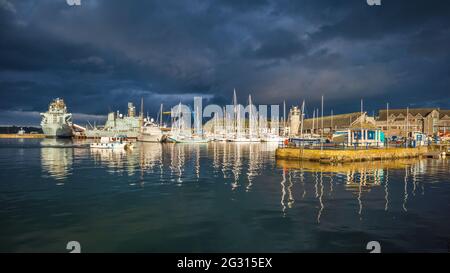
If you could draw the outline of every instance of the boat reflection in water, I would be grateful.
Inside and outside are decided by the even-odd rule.
[[[177,144],[169,143],[165,144],[155,143],[138,143],[135,150],[138,154],[140,168],[142,173],[141,177],[144,181],[145,173],[158,173],[160,178],[160,183],[168,183],[173,182],[179,184],[186,182],[198,181],[201,179],[211,179],[209,171],[211,167],[213,178],[223,179],[226,183],[230,182],[231,188],[235,189],[241,186],[245,187],[247,191],[251,190],[253,182],[260,173],[264,164],[263,154],[267,154],[265,160],[269,160],[271,154],[275,149],[277,145],[265,144],[253,144],[218,142],[214,142],[206,145],[188,144]]]
[[[384,211],[395,210],[408,211],[408,202],[417,195],[425,195],[424,184],[431,182],[423,177],[446,175],[438,172],[443,168],[438,164],[449,164],[445,161],[435,160],[405,159],[385,162],[379,161],[335,165],[301,161],[275,160],[274,154],[277,144],[265,143],[246,143],[212,142],[205,145],[192,144],[156,143],[136,143],[136,148],[132,151],[108,149],[81,149],[77,147],[67,148],[71,144],[54,139],[47,139],[42,142],[41,156],[43,169],[52,177],[60,181],[66,179],[73,171],[74,158],[88,161],[86,153],[98,168],[103,168],[112,175],[126,175],[130,185],[161,184],[172,184],[180,186],[187,183],[211,182],[224,184],[233,192],[243,191],[247,193],[252,192],[255,187],[269,187],[273,193],[280,194],[279,202],[282,215],[287,216],[288,212],[298,204],[305,207],[309,202],[317,203],[316,222],[320,223],[325,215],[330,216],[331,202],[349,202],[354,207],[355,215],[361,219],[367,206],[381,206]],[[281,177],[279,188],[273,186],[280,171]],[[393,185],[397,188],[402,182],[401,193],[397,190],[390,194]],[[396,178],[390,185],[390,173]],[[264,184],[257,185],[263,180]]]
[[[366,243],[373,240],[379,241],[384,252],[448,252],[450,219],[448,215],[450,194],[449,159],[414,159],[382,162],[378,161],[336,165],[307,162],[275,160],[276,143],[247,143],[213,142],[205,144],[137,143],[133,151],[89,149],[88,140],[82,142],[54,139],[28,139],[23,142],[4,139],[0,142],[1,191],[3,204],[0,215],[5,227],[0,235],[0,250],[7,252],[65,252],[66,241],[72,238],[82,241],[87,252],[165,252],[169,253],[200,252],[247,252],[251,253],[288,252],[366,252]]]
[[[156,171],[163,172],[163,153],[162,144],[158,143],[153,143],[147,142],[145,143],[140,143],[139,150],[140,150],[139,157],[140,166],[141,170],[150,171]]]
[[[41,163],[42,169],[45,174],[57,180],[58,184],[62,184],[63,179],[64,180],[71,174],[74,154],[74,149],[70,147],[73,142],[69,139],[59,139],[51,138],[49,139],[44,139],[40,142],[41,148]]]
[[[117,174],[121,174],[126,173],[129,177],[135,174],[137,168],[139,167],[137,163],[137,158],[133,156],[133,150],[117,149],[90,149],[90,153],[95,163],[100,165],[106,167],[109,173]]]
[[[301,191],[301,199],[305,199],[308,194],[312,195],[318,202],[317,222],[320,223],[321,217],[325,209],[327,202],[335,199],[338,194],[341,200],[343,196],[342,192],[335,193],[336,184],[343,185],[346,192],[350,192],[357,201],[357,213],[361,218],[363,214],[365,200],[372,202],[376,199],[378,195],[374,197],[369,196],[372,190],[383,191],[384,195],[384,210],[387,211],[391,208],[390,201],[391,197],[389,191],[389,172],[395,172],[396,176],[402,175],[404,185],[402,194],[401,209],[407,213],[408,199],[418,194],[425,195],[423,179],[418,179],[420,175],[428,174],[431,172],[427,168],[429,162],[425,159],[402,159],[400,160],[364,162],[357,162],[349,164],[343,164],[335,165],[304,161],[277,160],[277,167],[282,169],[281,186],[281,202],[282,212],[285,214],[289,208],[292,208],[295,201],[293,191]],[[306,176],[308,181],[312,181],[313,186],[309,185],[305,181]],[[447,164],[444,161],[440,164]]]
[[[245,187],[246,192],[251,190],[256,179],[261,173],[265,165],[268,167],[273,160],[273,154],[278,145],[270,143],[228,143],[219,142],[211,144],[212,148],[209,149],[214,153],[213,158],[213,164],[216,176],[221,177],[227,182],[231,177],[231,188],[234,190],[241,186]]]
[[[380,240],[385,251],[447,251],[445,243],[449,238],[448,201],[450,197],[449,159],[408,159],[384,162],[378,161],[336,165],[294,161],[276,160],[275,155],[277,144],[259,143],[210,142],[206,144],[140,143],[130,152],[119,150],[96,150],[82,147],[75,142],[63,146],[59,140],[44,140],[38,149],[34,149],[37,141],[29,141],[25,144],[14,142],[15,148],[5,140],[1,155],[4,181],[11,178],[14,183],[0,183],[7,205],[3,211],[2,219],[12,219],[3,239],[5,248],[16,251],[36,251],[36,245],[18,244],[26,233],[42,247],[41,251],[55,251],[54,242],[78,237],[93,247],[90,251],[203,252],[364,252],[367,241]],[[13,219],[27,219],[31,226],[27,225]],[[63,192],[60,186],[54,186],[54,182],[66,184]],[[30,214],[30,204],[40,211]],[[79,227],[88,226],[93,228],[74,228],[73,223],[79,223]],[[198,238],[205,238],[205,244],[198,245]],[[98,229],[106,236],[98,236]],[[41,215],[57,215],[49,218]],[[34,164],[36,158],[41,164]]]
[[[250,191],[255,180],[258,176],[266,163],[273,162],[273,153],[277,146],[270,143],[265,144],[257,143],[239,143],[215,142],[204,145],[193,144],[155,143],[149,143],[137,142],[134,151],[116,150],[90,150],[95,163],[107,168],[110,173],[121,173],[126,172],[129,176],[133,175],[136,171],[140,171],[140,185],[145,185],[146,175],[159,175],[159,181],[146,181],[153,183],[175,183],[180,185],[185,182],[197,182],[201,179],[223,179],[225,183],[229,183],[232,190],[244,186],[246,191]]]

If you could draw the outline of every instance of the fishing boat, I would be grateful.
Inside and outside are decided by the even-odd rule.
[[[99,142],[95,142],[90,144],[90,148],[95,149],[117,149],[128,150],[133,149],[133,143],[129,142],[126,136],[118,136],[116,137],[101,137]]]

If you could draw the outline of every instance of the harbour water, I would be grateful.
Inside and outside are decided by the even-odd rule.
[[[379,241],[383,252],[448,252],[450,240],[450,165],[448,159],[415,159],[382,163],[362,163],[334,166],[274,160],[277,144],[245,143],[171,144],[137,143],[133,151],[92,150],[69,140],[33,139],[0,139],[0,252],[68,252],[65,245],[70,241],[79,241],[83,252],[368,252],[365,245],[370,241]]]

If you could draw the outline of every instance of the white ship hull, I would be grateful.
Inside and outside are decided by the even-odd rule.
[[[57,98],[51,102],[49,106],[49,110],[45,113],[41,113],[42,120],[41,121],[41,127],[45,136],[48,137],[71,137],[73,133],[71,120],[72,116],[71,114],[67,112],[67,108],[63,100],[59,98]]]
[[[234,138],[228,139],[229,142],[233,142],[248,143],[261,142],[261,139],[257,138],[251,138],[242,137],[238,138]]]
[[[163,140],[163,134],[159,126],[154,123],[153,124],[153,120],[150,122],[146,122],[142,128],[140,133],[137,138],[138,141],[145,142],[162,142]]]
[[[169,141],[177,143],[207,143],[211,140],[207,138],[195,137],[177,136],[170,136],[168,137]]]
[[[113,137],[119,135],[124,135],[128,137],[129,138],[137,138],[139,134],[137,131],[114,131],[94,129],[95,130],[86,130],[85,133],[86,137],[89,138],[111,137]]]
[[[72,135],[72,127],[67,124],[44,124],[46,125],[42,125],[42,129],[46,137],[71,137]]]
[[[137,138],[138,141],[143,142],[160,142],[162,141],[162,137],[163,135],[144,134],[140,134]]]

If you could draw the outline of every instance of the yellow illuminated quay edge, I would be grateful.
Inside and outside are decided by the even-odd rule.
[[[290,159],[312,161],[335,163],[352,162],[376,160],[387,160],[405,158],[413,158],[422,156],[427,154],[429,150],[425,147],[409,148],[396,148],[374,149],[336,150],[316,149],[308,149],[293,147],[284,147],[276,149],[276,155],[277,159]]]

